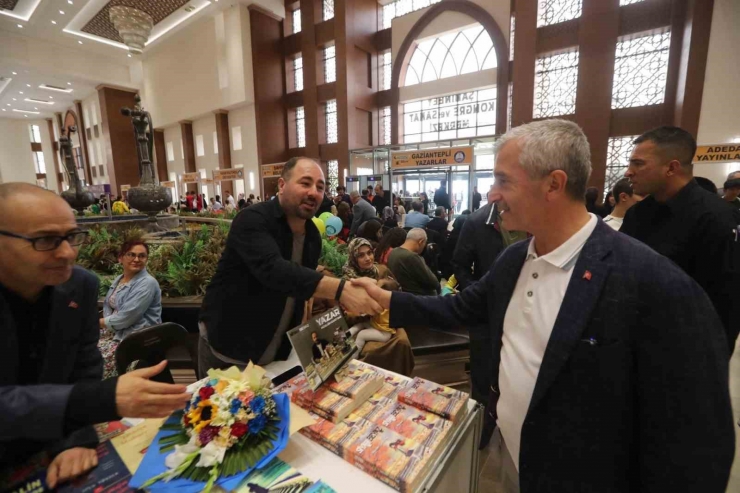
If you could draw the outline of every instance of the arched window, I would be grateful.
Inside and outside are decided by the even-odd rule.
[[[497,67],[496,55],[491,37],[481,25],[476,26],[425,40],[419,43],[411,57],[407,68],[404,85],[407,86],[489,69]]]

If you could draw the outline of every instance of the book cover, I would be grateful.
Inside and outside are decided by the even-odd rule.
[[[94,468],[88,473],[68,483],[62,485],[55,490],[60,493],[116,493],[134,491],[127,485],[131,477],[131,473],[111,442],[100,443],[97,448],[98,466]]]
[[[438,384],[431,381],[415,377],[411,382],[409,386],[411,388],[422,390],[430,393],[448,398],[454,398],[462,400],[467,400],[469,396],[468,394],[443,385]]]
[[[397,433],[402,436],[413,440],[423,446],[433,450],[443,441],[452,426],[451,422],[431,413],[409,406],[396,402],[394,406],[368,418],[377,424]]]
[[[454,422],[463,413],[467,399],[463,400],[432,393],[418,388],[408,387],[398,393],[398,401],[432,413]]]
[[[331,391],[349,398],[356,399],[363,401],[380,389],[383,384],[383,380],[381,376],[375,372],[370,373],[363,370],[363,371],[348,375],[340,381],[334,381],[327,384],[327,386]]]

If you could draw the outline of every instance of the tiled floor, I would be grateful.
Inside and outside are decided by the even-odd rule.
[[[480,467],[479,486],[478,491],[481,493],[503,493],[498,476],[499,467],[494,462],[488,451],[486,450],[480,452]],[[733,408],[735,424],[740,420],[740,339],[730,363],[730,390]],[[736,453],[729,483],[727,489],[727,493],[736,493],[740,492],[740,427],[735,426],[736,442]]]

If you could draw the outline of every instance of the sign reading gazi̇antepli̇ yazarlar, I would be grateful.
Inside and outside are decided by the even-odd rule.
[[[391,165],[392,169],[396,169],[445,166],[468,165],[472,164],[474,147],[470,146],[462,146],[449,148],[416,150],[410,151],[396,151],[392,153],[392,160]]]

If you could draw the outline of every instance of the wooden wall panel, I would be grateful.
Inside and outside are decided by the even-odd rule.
[[[88,141],[85,129],[85,124],[81,101],[76,99],[74,102],[78,120],[78,127],[77,132],[79,136],[82,149],[82,154],[85,162],[84,167],[85,173],[87,178],[86,181],[88,184],[92,184],[92,180],[90,162],[88,150]]]
[[[166,147],[163,129],[155,129],[153,133],[155,161],[156,163],[157,176],[159,181],[169,181],[169,176],[167,164]]]
[[[228,169],[232,168],[229,122],[228,116],[228,112],[224,110],[219,110],[214,112],[216,127],[219,169]],[[235,191],[236,189],[233,181],[225,181],[221,183],[221,190]]]
[[[97,87],[99,102],[101,111],[102,129],[102,135],[106,142],[106,157],[107,175],[110,181],[112,195],[120,194],[119,188],[124,183],[136,187],[139,183],[138,157],[135,144],[134,131],[130,118],[121,115],[120,108],[125,107],[132,108],[135,104],[134,98],[137,92],[114,88],[102,85]]]
[[[288,157],[288,121],[283,99],[286,89],[286,75],[284,69],[284,59],[281,51],[282,31],[281,23],[254,6],[249,6],[253,64],[255,68],[253,77],[255,100],[256,127],[259,165],[285,161]],[[260,190],[263,197],[265,190]]]
[[[193,131],[191,121],[179,121],[183,148],[184,168],[184,172],[196,172],[195,151]],[[189,183],[186,190],[200,193],[197,184]]]
[[[516,30],[512,78],[513,84],[512,113],[512,126],[517,126],[531,121],[533,117],[534,91],[535,65],[537,42],[537,0],[516,0],[515,6],[516,18]]]

